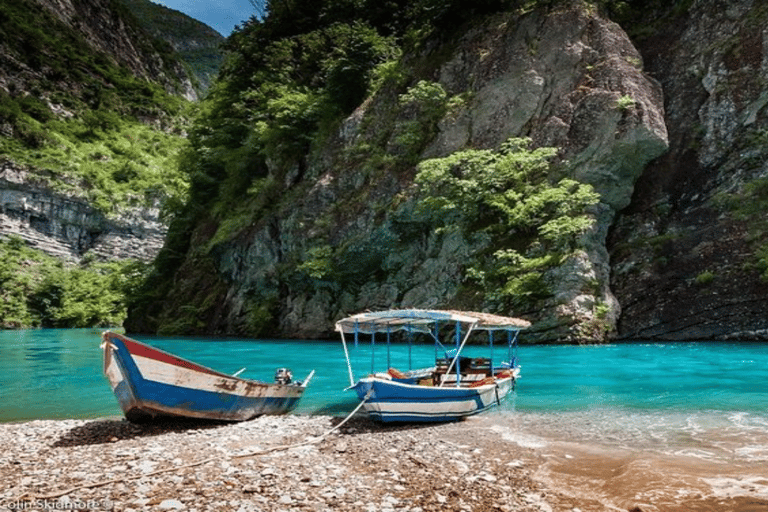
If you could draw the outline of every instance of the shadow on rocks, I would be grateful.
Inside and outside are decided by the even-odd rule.
[[[411,423],[406,422],[384,423],[371,420],[367,415],[359,414],[349,420],[339,431],[346,435],[353,435],[388,432],[413,431],[431,429],[444,425],[446,423],[419,423],[415,422]],[[333,418],[331,422],[334,427],[343,421],[343,418]]]
[[[136,424],[121,418],[121,420],[96,420],[73,428],[61,436],[52,446],[57,447],[66,447],[103,444],[136,438],[156,436],[171,432],[181,432],[185,431],[212,428],[226,425],[229,423],[202,420],[174,419],[156,420],[150,423]]]

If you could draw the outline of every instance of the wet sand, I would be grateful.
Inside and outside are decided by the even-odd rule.
[[[618,450],[597,445],[586,446],[562,442],[547,446],[545,458],[533,476],[535,480],[547,486],[566,492],[576,501],[585,496],[602,502],[607,510],[630,510],[636,507],[645,512],[768,512],[768,475],[763,464],[733,465],[703,461],[699,458],[682,455],[668,456],[640,451]]]
[[[557,436],[532,434],[529,425],[523,428],[513,422],[505,426],[500,426],[497,419],[487,418],[494,424],[490,426],[508,441],[532,448],[538,459],[530,465],[535,468],[531,476],[538,483],[562,495],[571,497],[575,504],[591,500],[601,504],[594,508],[579,506],[580,510],[633,510],[645,512],[768,512],[768,477],[765,460],[760,453],[757,457],[733,456],[751,448],[744,444],[737,446],[726,432],[713,443],[714,432],[707,432],[708,443],[687,439],[678,446],[670,447],[668,440],[655,446],[645,443],[629,448],[625,440],[610,439],[598,440],[570,439],[560,431]]]

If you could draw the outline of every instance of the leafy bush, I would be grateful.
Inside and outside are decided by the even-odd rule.
[[[494,242],[468,264],[468,277],[480,284],[487,293],[487,299],[498,305],[516,301],[529,302],[547,294],[542,278],[542,271],[558,264],[578,246],[577,238],[595,222],[587,213],[588,208],[596,203],[599,197],[590,186],[566,178],[553,183],[548,179],[549,159],[556,153],[553,148],[528,149],[529,139],[509,139],[498,151],[484,150],[469,150],[457,152],[447,157],[424,161],[419,166],[416,181],[421,187],[420,209],[440,229],[462,229],[467,236],[478,231],[490,234]]]
[[[127,260],[104,263],[84,259],[82,266],[67,266],[60,261],[39,251],[29,248],[21,238],[13,237],[0,243],[0,328],[57,327],[65,328],[121,325],[126,315],[126,306],[129,298],[137,292],[146,275],[148,268],[146,264],[133,260]]]
[[[416,163],[422,151],[428,142],[432,140],[437,131],[437,124],[446,113],[448,101],[447,93],[440,84],[422,80],[398,97],[399,108],[404,112],[398,117],[404,120],[397,122],[390,144],[389,150],[402,158],[405,165]]]
[[[333,251],[332,247],[325,245],[324,246],[312,248],[308,251],[307,257],[304,262],[297,266],[297,270],[306,273],[310,278],[318,280],[326,278],[330,275],[333,269],[332,261]]]

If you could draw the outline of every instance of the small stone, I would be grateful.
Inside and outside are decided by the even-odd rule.
[[[168,499],[163,501],[159,504],[159,508],[163,510],[180,510],[185,508],[184,504],[180,501],[175,499]]]

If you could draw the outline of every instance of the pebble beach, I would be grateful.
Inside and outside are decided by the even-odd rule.
[[[378,512],[475,511],[586,511],[603,509],[578,506],[532,480],[530,465],[536,454],[506,441],[479,423],[468,421],[440,425],[387,427],[357,417],[329,434],[342,419],[326,416],[265,416],[246,422],[222,425],[174,424],[134,425],[122,419],[39,421],[0,425],[0,444],[3,448],[0,465],[0,510],[13,510],[216,511],[361,511]]]
[[[503,416],[478,415],[456,423],[388,426],[376,423],[358,414],[346,423],[336,416],[263,416],[247,422],[222,424],[180,422],[137,425],[120,418],[88,420],[45,420],[0,424],[0,510],[174,511],[293,512],[317,511],[402,512],[460,511],[495,512],[752,512],[768,510],[768,502],[761,494],[768,481],[761,477],[739,479],[750,486],[733,495],[714,495],[700,488],[703,474],[697,464],[687,466],[675,458],[673,466],[664,466],[664,459],[648,459],[633,451],[623,455],[607,454],[596,445],[577,445],[571,442],[529,446],[520,430]],[[717,464],[712,473],[738,476],[733,467]]]

